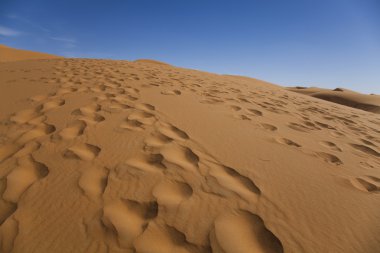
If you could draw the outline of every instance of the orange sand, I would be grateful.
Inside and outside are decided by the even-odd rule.
[[[42,59],[0,63],[0,252],[101,252],[182,253],[186,252],[257,253],[326,253],[377,253],[380,248],[380,119],[379,115],[288,91],[281,87],[249,78],[211,74],[148,61],[124,61],[69,59],[43,59],[46,55],[35,55]]]

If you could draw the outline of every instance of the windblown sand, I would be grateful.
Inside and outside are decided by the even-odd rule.
[[[69,59],[52,59],[0,63],[0,252],[123,252],[156,253],[210,252],[233,253],[327,253],[380,253],[380,116],[376,114],[339,105],[288,91],[281,87],[249,78],[219,75],[179,68],[151,61],[124,61]]]

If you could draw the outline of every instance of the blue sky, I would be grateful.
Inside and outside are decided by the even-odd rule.
[[[71,57],[126,59],[150,58],[170,63],[174,65],[219,73],[245,75],[261,79],[285,86],[313,86],[333,88],[344,87],[367,93],[380,93],[380,0],[254,0],[246,1],[232,0],[228,1],[218,0],[189,1],[173,0],[126,0],[92,1],[70,0],[60,1],[38,0],[0,0],[0,44],[5,44],[13,47],[45,52]]]

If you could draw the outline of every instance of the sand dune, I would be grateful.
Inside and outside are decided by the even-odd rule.
[[[0,44],[0,62],[18,61],[22,60],[43,59],[48,59],[63,58],[61,57],[49,54],[30,51],[12,48]]]
[[[148,63],[152,64],[163,65],[170,66],[169,64],[162,62],[150,59],[140,59],[133,61],[137,63],[150,64]]]
[[[380,248],[380,170],[380,115],[290,92],[281,87],[245,77],[219,75],[143,61],[138,62],[78,59],[47,59],[0,63],[0,252],[117,252],[166,253],[170,252],[271,253],[291,252],[377,253]]]
[[[311,96],[317,98],[336,103],[363,110],[371,112],[380,114],[380,95],[373,94],[369,95],[358,93],[347,89],[337,88],[333,90],[324,89],[312,87],[311,88],[299,87],[290,87],[286,89],[292,91]]]

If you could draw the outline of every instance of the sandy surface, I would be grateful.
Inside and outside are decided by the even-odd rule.
[[[313,87],[308,88],[304,87],[290,87],[286,89],[292,91],[299,93],[307,95],[318,98],[335,103],[336,103],[363,110],[375,113],[380,114],[380,95],[372,94],[371,95],[363,94],[346,89],[341,88],[337,88],[333,90],[319,88]]]
[[[147,60],[134,62],[102,60],[51,59],[0,63],[0,252],[110,252],[179,253],[186,252],[257,253],[303,252],[308,253],[377,253],[380,248],[380,119],[379,115],[291,92],[281,87],[249,78],[218,75],[175,67]]]
[[[31,51],[12,48],[8,47],[4,45],[0,44],[0,62],[6,62],[23,60],[44,59],[50,59],[63,58],[61,57],[44,53],[35,52]]]

